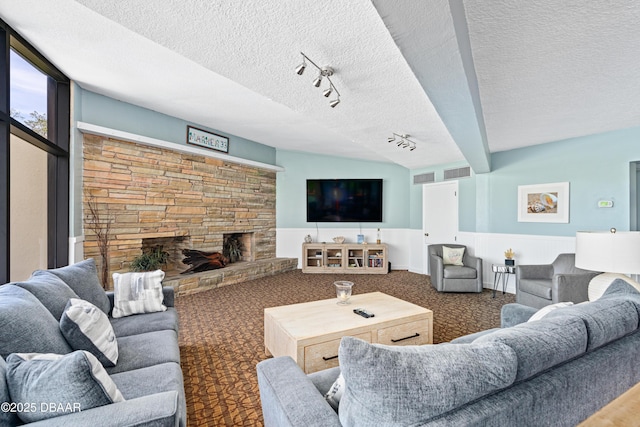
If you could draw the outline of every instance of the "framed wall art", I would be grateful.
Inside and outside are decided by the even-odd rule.
[[[227,153],[229,152],[229,139],[223,136],[190,126],[187,126],[187,143]]]
[[[569,223],[569,182],[554,183],[518,186],[518,222]]]

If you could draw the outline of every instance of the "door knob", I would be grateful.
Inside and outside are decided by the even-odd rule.
[[[424,233],[424,235],[428,237],[429,235],[429,233]]]

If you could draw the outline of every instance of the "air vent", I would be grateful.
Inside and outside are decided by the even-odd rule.
[[[465,167],[446,170],[444,172],[444,180],[458,179],[459,178],[470,177],[471,175],[470,167]]]
[[[434,171],[429,173],[419,174],[414,176],[414,184],[418,184],[431,183],[435,182],[435,175]]]

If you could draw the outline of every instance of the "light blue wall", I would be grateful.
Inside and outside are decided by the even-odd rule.
[[[407,184],[409,180],[409,170],[400,166],[392,164],[358,160],[347,158],[305,153],[283,150],[277,150],[277,164],[286,170],[277,174],[276,189],[276,223],[278,228],[307,228],[316,223],[306,223],[306,179],[369,178],[383,178],[383,223],[362,223],[362,227],[409,228],[409,188]],[[359,225],[352,223],[318,223],[318,228],[353,228]]]
[[[273,165],[275,161],[275,148],[194,123],[170,116],[81,89],[81,103],[80,120],[89,123],[175,143],[186,146],[186,139],[187,125],[194,126],[229,138],[229,155]]]
[[[275,148],[190,122],[94,93],[83,89],[73,82],[73,118],[75,122],[80,121],[122,131],[175,143],[179,145],[186,145],[187,124],[229,137],[229,155],[272,165],[276,165],[276,152]],[[70,209],[70,232],[72,236],[82,236],[82,136],[74,122],[71,132]]]
[[[576,231],[615,228],[627,231],[630,227],[630,162],[640,161],[640,127],[492,154],[492,172],[459,180],[459,230],[469,232],[574,236]],[[441,181],[445,169],[466,166],[463,162],[410,171],[398,165],[281,150],[211,129],[230,138],[230,155],[284,167],[285,171],[277,174],[276,220],[278,228],[306,228],[310,226],[306,221],[306,192],[305,183],[307,178],[382,178],[384,182],[384,223],[368,223],[363,225],[374,227],[422,229],[422,185],[413,185],[413,176],[420,173],[436,172],[436,181]],[[150,110],[122,102],[84,90],[74,84],[74,119],[185,145],[186,126],[191,123]],[[537,184],[570,181],[570,220],[569,224],[521,223],[517,222],[517,189],[519,185]],[[76,176],[81,169],[81,149],[76,141],[74,145],[72,175]],[[81,234],[81,212],[72,209],[71,224],[74,235]],[[354,224],[320,223],[319,228],[352,228]],[[610,209],[596,208],[597,200],[612,200],[615,206]],[[72,198],[81,199],[80,188],[72,176]],[[82,141],[75,128],[72,138]],[[71,206],[82,206],[75,199]]]
[[[492,154],[492,172],[459,180],[459,222],[461,231],[492,233],[574,236],[577,230],[608,230],[611,226],[621,230],[630,230],[630,162],[640,161],[640,127],[627,129]],[[517,222],[518,185],[570,182],[570,222],[565,224]],[[422,228],[421,215],[422,191],[414,185],[411,191],[411,228],[418,229]],[[442,181],[442,170],[460,166],[456,164],[411,171],[412,176],[419,173],[436,171],[436,181]],[[614,208],[597,208],[598,200],[610,200],[614,202]]]
[[[640,160],[640,127],[630,129],[616,131],[499,153],[492,155],[493,170],[490,175],[490,191],[485,195],[490,202],[491,213],[488,230],[477,230],[499,233],[543,234],[549,235],[572,236],[579,230],[608,230],[611,226],[621,230],[630,230],[630,162]],[[570,182],[570,222],[565,224],[517,223],[517,185],[560,182]],[[614,202],[614,208],[597,208],[598,200],[610,200]]]

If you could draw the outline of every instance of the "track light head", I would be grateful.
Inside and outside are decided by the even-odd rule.
[[[394,137],[390,137],[388,138],[388,142],[390,143],[395,141],[395,135]]]
[[[416,145],[415,144],[410,147],[410,151],[412,151],[416,149]]]
[[[333,68],[329,66],[320,67],[311,59],[302,52],[299,53],[302,55],[302,63],[295,68],[296,73],[299,75],[303,74],[307,66],[307,62],[309,63],[318,70],[318,75],[312,82],[313,86],[319,88],[321,85],[324,77],[328,82],[328,88],[322,91],[323,96],[327,98],[335,92],[336,98],[330,101],[329,105],[333,108],[340,103],[340,93],[333,83],[331,79],[335,72]]]

